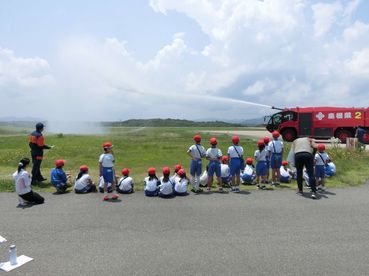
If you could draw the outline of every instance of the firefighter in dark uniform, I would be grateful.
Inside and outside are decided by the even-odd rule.
[[[31,151],[32,161],[33,165],[32,172],[32,184],[34,184],[38,182],[41,182],[47,180],[42,175],[40,170],[41,164],[43,157],[43,153],[44,149],[49,149],[53,147],[54,146],[51,146],[45,145],[44,138],[43,134],[42,136],[42,132],[44,129],[44,125],[41,123],[37,123],[36,126],[36,130],[31,133],[29,137],[29,144]]]

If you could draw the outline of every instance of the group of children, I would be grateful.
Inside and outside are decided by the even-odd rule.
[[[190,181],[193,193],[199,193],[203,191],[200,186],[206,187],[209,192],[212,186],[214,173],[218,182],[219,192],[223,192],[223,185],[229,186],[232,192],[240,193],[240,183],[249,184],[256,184],[259,189],[266,189],[265,183],[269,183],[269,173],[271,168],[271,185],[277,185],[281,182],[289,183],[294,174],[292,170],[288,168],[288,161],[282,161],[283,151],[283,143],[279,138],[279,132],[275,131],[272,134],[272,141],[267,137],[257,142],[257,149],[254,154],[254,160],[251,156],[244,160],[244,149],[239,145],[240,139],[237,135],[232,137],[232,145],[228,148],[227,155],[223,156],[221,151],[217,146],[217,138],[210,138],[210,147],[206,150],[201,144],[201,135],[195,135],[193,139],[195,143],[187,149],[187,153],[190,157],[190,180],[186,177],[186,172],[181,165],[175,165],[174,173],[171,177],[169,167],[163,167],[162,172],[163,176],[157,178],[155,167],[150,167],[147,172],[148,176],[144,180],[144,191],[146,196],[159,196],[164,198],[187,195],[187,187]],[[74,191],[78,194],[82,194],[99,191],[104,193],[103,200],[109,200],[109,193],[113,193],[111,199],[118,199],[118,195],[114,191],[123,194],[129,194],[134,192],[134,181],[129,175],[129,169],[123,168],[121,172],[122,176],[117,182],[114,167],[115,158],[112,149],[112,142],[104,142],[103,147],[104,152],[99,156],[99,172],[100,176],[98,188],[94,183],[89,174],[89,168],[85,165],[80,166],[79,171],[74,183]],[[30,176],[26,169],[30,161],[27,157],[20,161],[17,171],[13,175],[17,192],[20,197],[20,203],[30,202],[38,204],[43,203],[43,198],[36,193],[32,193]],[[56,189],[57,193],[64,193],[72,186],[71,176],[64,171],[65,160],[58,159],[55,163],[55,167],[51,172],[51,183]],[[318,151],[315,156],[315,174],[321,189],[323,189],[327,165],[330,161],[323,144],[317,146]],[[207,159],[209,163],[202,173],[202,159]],[[256,168],[253,163],[255,158]]]

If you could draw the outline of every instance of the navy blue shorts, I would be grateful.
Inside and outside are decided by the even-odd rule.
[[[283,183],[289,183],[291,178],[290,176],[281,176],[280,178],[280,182]]]
[[[151,197],[158,196],[158,190],[154,191],[149,191],[145,190],[144,193],[145,191],[145,195]]]
[[[202,161],[201,159],[199,160],[191,160],[190,165],[190,174],[193,176],[198,175],[199,177],[202,173]]]
[[[215,174],[213,173],[215,173],[217,177],[221,177],[221,166],[219,162],[220,161],[210,161],[209,163],[208,176],[211,177]]]
[[[280,168],[282,164],[282,154],[274,153],[272,153],[270,163],[271,168],[274,169],[280,169]]]
[[[318,178],[324,179],[325,177],[325,165],[316,165],[315,168],[315,177]]]
[[[259,176],[266,176],[268,172],[269,167],[268,169],[267,162],[265,161],[258,161],[256,165],[256,175]]]
[[[113,183],[115,177],[114,175],[114,171],[112,167],[103,167],[102,170],[102,175],[104,179],[105,183]]]
[[[255,177],[254,175],[244,174],[242,176],[242,180],[246,183],[252,183]]]
[[[230,175],[232,176],[236,175],[238,176],[240,175],[240,171],[244,168],[241,168],[242,162],[243,161],[239,158],[231,158],[230,163]]]

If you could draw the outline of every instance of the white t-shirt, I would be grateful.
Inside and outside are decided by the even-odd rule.
[[[219,160],[221,158],[222,154],[221,150],[217,148],[210,148],[208,149],[207,149],[206,153],[206,157],[210,158],[212,160]]]
[[[270,141],[268,145],[268,150],[272,153],[282,153],[283,147],[283,142],[279,140],[272,140],[274,141]]]
[[[120,190],[125,191],[129,191],[133,188],[134,184],[134,180],[132,178],[128,176],[123,176],[125,177],[121,177],[118,183],[118,186]]]
[[[288,177],[292,176],[290,174],[290,169],[287,168],[286,170],[283,165],[282,167],[281,165],[280,170],[280,175],[283,177]]]
[[[200,158],[205,157],[206,151],[205,153],[205,148],[201,145],[195,145],[197,144],[190,146],[187,152],[189,152],[194,159],[202,159]],[[201,152],[201,156],[200,154]]]
[[[28,193],[32,190],[30,184],[31,186],[31,178],[30,174],[26,171],[22,169],[18,174],[18,171],[17,171],[13,173],[13,178],[15,182],[15,186],[16,192],[18,195],[23,195]]]
[[[253,175],[254,173],[254,169],[251,165],[247,164],[246,165],[244,169],[244,172],[243,173],[247,175]]]
[[[243,147],[239,146],[231,146],[228,148],[228,152],[227,152],[231,159],[232,158],[239,158],[243,156],[244,150],[243,152]]]
[[[144,190],[148,191],[153,192],[157,190],[157,184],[158,180],[154,178],[150,180],[149,181],[149,177],[146,177],[144,180],[145,186]]]
[[[170,180],[166,182],[163,181],[163,177],[162,176],[160,180],[161,184],[159,185],[160,191],[161,193],[165,195],[169,195],[173,193],[173,182],[170,181],[172,180]]]
[[[208,181],[208,174],[206,170],[205,170],[200,177],[200,185],[202,186],[206,186]]]
[[[329,159],[329,157],[327,153],[325,152],[321,153],[319,152],[318,154],[318,151],[315,155],[315,165],[323,165],[327,164],[327,163]],[[324,159],[324,163],[323,161]]]
[[[187,190],[188,180],[184,178],[183,179],[179,179],[179,180],[175,182],[175,191],[179,193],[183,193],[187,192]]]
[[[92,181],[90,176],[88,175],[90,174],[85,174],[81,176],[82,177],[75,181],[74,189],[79,190],[81,190],[88,186]]]
[[[99,163],[101,163],[103,167],[110,168],[114,166],[114,160],[115,162],[114,156],[110,153],[105,153],[101,154],[99,159]]]
[[[267,152],[265,149],[260,152],[260,150],[256,150],[254,154],[255,160],[258,161],[266,161]]]
[[[102,188],[103,190],[105,183],[104,178],[101,176],[99,180],[99,188]],[[108,182],[107,184],[107,188],[110,188],[112,185],[112,183]]]
[[[221,177],[229,177],[230,173],[230,170],[228,165],[226,164],[221,164]]]
[[[170,177],[170,181],[173,183],[175,183],[176,180],[180,178],[179,177],[177,174],[175,174]]]

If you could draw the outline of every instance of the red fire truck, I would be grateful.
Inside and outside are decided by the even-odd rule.
[[[348,137],[354,137],[357,126],[363,127],[366,131],[363,138],[363,142],[367,144],[369,143],[369,108],[320,107],[302,107],[280,109],[272,107],[275,109],[279,109],[279,112],[267,117],[269,119],[266,126],[267,130],[271,132],[278,129],[285,141],[293,141],[298,137],[307,136],[322,139],[328,139],[332,137],[338,138],[344,143]]]

